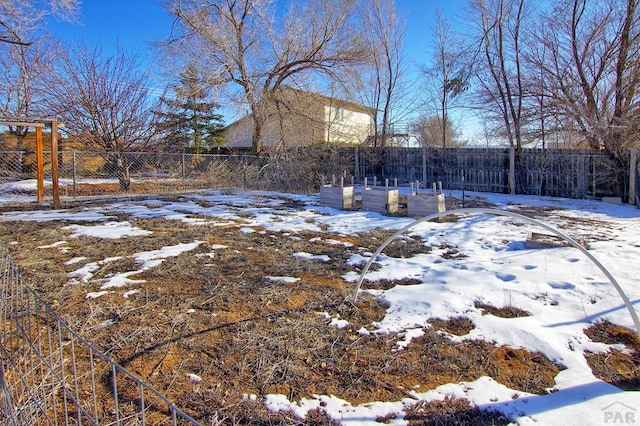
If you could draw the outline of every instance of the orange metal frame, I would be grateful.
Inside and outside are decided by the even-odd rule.
[[[0,125],[30,127],[34,127],[36,131],[36,151],[37,173],[37,203],[43,203],[44,199],[44,170],[43,151],[42,128],[46,127],[51,129],[51,163],[52,185],[53,204],[55,208],[61,207],[60,199],[59,186],[58,155],[58,130],[59,124],[58,120],[49,118],[43,119],[23,118],[15,119],[0,119]]]

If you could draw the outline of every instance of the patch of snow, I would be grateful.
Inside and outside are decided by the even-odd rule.
[[[76,270],[69,273],[68,274],[69,277],[77,279],[82,283],[86,283],[90,281],[94,275],[94,272],[98,270],[101,266],[111,262],[116,261],[123,258],[118,256],[116,257],[111,257],[104,259],[100,261],[87,263],[82,267]]]
[[[293,277],[275,276],[265,276],[265,279],[276,282],[293,283],[300,281],[300,278]]]
[[[132,295],[139,293],[141,291],[138,289],[131,289],[133,290],[129,290],[122,293],[122,296],[125,298],[127,298]]]
[[[71,236],[75,238],[82,236],[86,236],[107,239],[119,239],[124,237],[141,236],[149,235],[153,232],[134,227],[128,222],[107,222],[100,225],[87,226],[83,225],[71,225],[61,228],[65,230],[70,230],[73,232]]]
[[[100,297],[104,295],[112,293],[111,291],[101,291],[99,292],[90,292],[85,295],[86,299],[95,299]]]
[[[59,241],[48,245],[38,246],[37,248],[41,249],[56,248],[61,246],[67,244],[67,241]]]
[[[193,382],[198,383],[202,382],[203,379],[199,376],[195,374],[191,373],[187,373],[189,374],[185,374],[186,377]]]
[[[331,258],[327,255],[314,255],[310,253],[304,252],[299,252],[293,254],[294,257],[299,259],[312,260],[318,260],[323,262],[327,262],[331,261]]]

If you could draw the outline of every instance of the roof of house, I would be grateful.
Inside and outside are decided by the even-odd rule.
[[[324,101],[323,103],[327,104],[331,106],[340,106],[349,110],[364,113],[371,114],[375,114],[375,108],[371,108],[357,103],[343,100],[323,95],[318,93],[312,92],[307,92],[296,89],[290,89],[309,97],[317,99],[319,101]]]

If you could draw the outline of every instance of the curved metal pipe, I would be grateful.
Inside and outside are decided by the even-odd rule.
[[[353,303],[355,304],[365,275],[374,261],[387,246],[394,240],[408,230],[419,224],[448,215],[458,215],[478,213],[512,217],[518,219],[534,224],[541,227],[566,241],[582,253],[601,270],[615,288],[623,301],[631,317],[636,329],[639,339],[640,337],[640,320],[632,304],[620,285],[617,281],[602,263],[580,244],[564,233],[538,220],[514,212],[503,210],[487,208],[465,208],[448,211],[435,213],[416,220],[397,231],[383,242],[366,264],[361,273],[354,291],[353,298]]]

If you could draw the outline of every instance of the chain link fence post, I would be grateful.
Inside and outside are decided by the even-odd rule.
[[[246,190],[247,184],[247,163],[246,154],[243,153],[242,155],[243,175],[243,182],[242,187],[243,191]]]
[[[186,191],[186,155],[183,151],[181,161],[182,180],[182,184],[183,192]]]
[[[75,199],[77,195],[77,156],[75,151],[74,150],[72,157],[72,180],[73,184],[72,193],[73,198]]]

